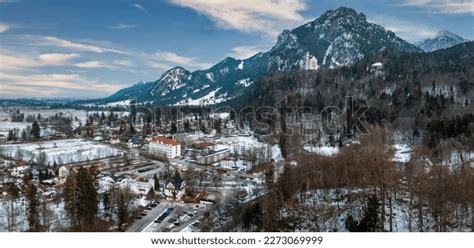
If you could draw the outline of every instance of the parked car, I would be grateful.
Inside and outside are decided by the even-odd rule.
[[[175,218],[171,218],[168,220],[169,223],[173,223],[177,221]]]

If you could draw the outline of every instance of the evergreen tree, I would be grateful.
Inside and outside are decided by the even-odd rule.
[[[29,226],[29,231],[31,231],[35,232],[40,231],[40,225],[38,209],[39,204],[37,192],[37,187],[29,180],[27,176],[25,176],[24,181],[26,186],[26,190],[27,210],[28,211],[27,218]]]
[[[154,200],[155,198],[155,192],[152,187],[147,194],[146,197],[147,200]]]
[[[109,192],[105,192],[105,194],[104,192],[102,196],[104,211],[107,213],[109,213],[110,209],[111,202],[110,201],[110,194]]]
[[[26,141],[28,137],[27,138],[27,134],[25,130],[23,128],[21,135],[23,141]]]
[[[129,218],[129,211],[126,196],[126,194],[123,189],[118,192],[117,203],[117,210],[118,222],[118,226],[121,227],[122,225],[127,223]]]
[[[172,122],[171,125],[171,129],[170,133],[172,134],[176,134],[178,130],[177,131],[177,126],[175,122]]]
[[[160,185],[159,180],[156,174],[155,173],[153,177],[154,183],[154,187],[155,191],[158,191],[159,193],[160,189]]]
[[[349,231],[354,232],[374,232],[379,231],[381,227],[380,210],[380,204],[376,196],[373,195],[368,198],[368,202],[364,212],[364,215],[361,221],[355,221],[351,214],[346,221],[346,227]]]
[[[95,175],[91,172],[93,170],[82,167],[78,169],[77,178],[78,186],[79,190],[79,199],[77,207],[77,215],[80,221],[81,227],[83,230],[84,228],[88,229],[92,228],[95,223],[98,210],[98,200],[96,187],[95,182]]]
[[[34,140],[38,140],[40,137],[41,129],[38,123],[36,122],[38,121],[34,121],[32,125],[31,132],[31,136]]]
[[[64,194],[65,209],[66,213],[70,220],[74,231],[76,227],[78,222],[77,213],[77,204],[79,200],[78,191],[78,187],[77,182],[76,173],[74,169],[71,169],[67,178],[66,178]]]

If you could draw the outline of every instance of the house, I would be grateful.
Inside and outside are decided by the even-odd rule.
[[[383,73],[383,63],[381,62],[375,62],[377,63],[373,63],[370,67],[369,70],[370,72],[374,72],[376,76],[384,74]]]
[[[220,150],[214,151],[206,155],[202,156],[198,158],[198,162],[201,164],[211,164],[217,162],[226,158],[230,156],[230,150],[226,148]]]
[[[154,188],[154,180],[143,177],[137,177],[133,178],[129,177],[123,177],[125,178],[118,180],[120,181],[116,181],[115,185],[122,189],[128,188],[131,192],[137,195],[147,195],[150,190]],[[118,178],[110,177],[114,180]]]
[[[69,174],[70,173],[69,168],[68,168],[65,166],[61,166],[58,170],[58,180],[61,181],[65,181]]]
[[[127,147],[130,148],[139,148],[141,146],[141,142],[139,138],[135,136],[134,136],[130,138],[127,143]]]
[[[99,184],[98,190],[100,193],[107,192],[114,188],[115,184],[115,182],[112,177],[108,176],[103,176],[98,179],[98,186]]]
[[[2,134],[0,134],[0,143],[4,143],[7,142],[8,139],[6,138],[8,137]]]
[[[120,139],[118,138],[113,138],[109,140],[109,143],[113,145],[114,145],[120,144]]]
[[[152,139],[149,144],[149,153],[155,155],[168,158],[173,158],[180,157],[181,155],[181,146],[176,140],[168,138],[164,136],[160,136]]]
[[[206,154],[211,153],[214,145],[214,143],[210,142],[202,142],[197,144],[194,146],[202,152],[200,153]]]
[[[180,173],[177,171],[175,171],[173,176],[167,181],[165,185],[164,192],[165,196],[171,198],[175,200],[181,200],[185,193],[186,183],[181,177]]]

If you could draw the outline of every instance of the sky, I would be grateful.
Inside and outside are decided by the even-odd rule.
[[[365,14],[369,22],[380,24],[410,42],[414,42],[435,36],[439,30],[449,30],[470,40],[474,39],[474,0],[292,0],[156,0],[150,1],[102,0],[0,0],[0,98],[94,98],[107,96],[122,88],[141,82],[155,81],[167,70],[175,66],[182,66],[190,71],[206,69],[229,56],[243,59],[261,51],[266,51],[273,46],[279,33],[285,29],[292,29],[316,18],[326,11],[343,6],[353,8]]]

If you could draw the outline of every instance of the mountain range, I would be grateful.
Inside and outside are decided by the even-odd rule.
[[[206,70],[199,70],[191,72],[182,67],[175,67],[163,73],[160,79],[152,82],[141,82],[123,89],[108,97],[92,101],[96,104],[105,104],[123,101],[134,97],[139,103],[161,105],[211,105],[227,101],[243,94],[246,88],[252,86],[260,77],[271,72],[295,70],[317,70],[321,68],[327,68],[331,69],[351,65],[373,53],[386,48],[391,48],[410,53],[417,53],[453,44],[450,39],[439,37],[418,46],[413,45],[399,37],[394,33],[377,24],[369,23],[365,15],[350,8],[342,7],[335,10],[329,10],[318,18],[292,30],[285,30],[278,36],[276,44],[267,52],[262,52],[243,60],[228,57],[217,64]],[[445,36],[460,42],[455,36],[444,32]]]
[[[438,50],[447,48],[463,43],[470,41],[466,39],[446,30],[441,30],[435,37],[428,39],[426,39],[420,42],[416,43],[417,46],[426,52],[430,52]]]

